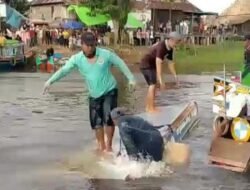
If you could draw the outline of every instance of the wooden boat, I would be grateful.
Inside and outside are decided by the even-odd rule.
[[[144,119],[153,125],[160,130],[163,137],[165,146],[164,147],[165,151],[164,152],[163,160],[170,164],[176,165],[180,165],[184,164],[189,161],[190,155],[190,149],[189,145],[182,143],[182,140],[184,140],[194,128],[198,126],[199,122],[198,115],[198,108],[197,103],[192,101],[187,104],[183,104],[168,106],[164,106],[159,108],[161,112],[155,113],[142,113],[135,115]],[[115,130],[114,141],[114,150],[118,150],[121,154],[123,151],[126,155],[125,149],[120,140],[119,130]]]
[[[164,131],[164,137],[163,137],[165,142],[174,142],[178,143],[185,139],[192,130],[193,129],[198,126],[199,122],[198,115],[198,108],[197,103],[192,101],[187,104],[181,104],[177,105],[160,107],[160,112],[158,113],[142,113],[135,115],[141,117],[153,125],[160,130],[162,130],[159,128],[163,128],[167,130]],[[115,130],[114,140],[116,141],[118,145],[119,145],[120,139],[120,138],[118,130]],[[120,146],[119,146],[115,148],[120,150]]]
[[[176,105],[172,106],[160,107],[160,112],[155,114],[147,113],[142,113],[138,115],[154,125],[155,126],[161,127],[168,126],[172,131],[171,135],[170,133],[170,138],[174,138],[175,141],[180,141],[186,137],[192,129],[198,125],[198,107],[196,102],[191,102],[187,104],[184,104]]]
[[[246,172],[249,170],[250,156],[250,143],[248,139],[247,142],[234,139],[233,134],[234,132],[232,127],[236,126],[232,122],[228,122],[226,130],[222,129],[222,123],[225,118],[234,121],[238,119],[242,119],[243,120],[242,116],[235,116],[239,114],[237,113],[233,113],[229,111],[230,105],[225,101],[224,89],[226,89],[226,96],[233,94],[237,97],[237,95],[243,95],[248,99],[250,96],[250,87],[244,86],[239,83],[234,82],[220,78],[216,77],[214,80],[213,110],[216,114],[214,122],[214,132],[219,129],[219,130],[224,131],[224,134],[220,134],[214,137],[211,144],[209,153],[208,155],[209,163],[213,166],[220,168],[237,172]],[[227,114],[236,114],[233,116],[231,115],[229,119]],[[250,134],[249,129],[245,134]],[[244,120],[248,123],[250,121]],[[233,111],[237,112],[237,109]]]
[[[24,44],[14,40],[6,40],[6,42],[4,46],[0,47],[0,65],[1,67],[5,66],[9,68],[14,67],[19,64],[25,64],[25,63]]]

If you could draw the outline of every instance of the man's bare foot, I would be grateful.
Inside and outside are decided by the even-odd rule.
[[[94,150],[96,154],[101,154],[106,150],[106,146],[104,146],[98,145]]]
[[[111,152],[106,152],[106,150],[95,149],[95,152],[94,152],[99,159],[105,159],[105,160],[111,156]]]
[[[114,156],[113,152],[107,152],[106,150],[104,151],[103,151],[97,154],[97,156],[100,158],[98,159],[109,161],[113,161]]]
[[[100,155],[104,153],[102,152],[106,151],[99,148],[97,148],[93,151],[98,155]]]
[[[104,150],[107,152],[113,152],[113,151],[112,147],[108,147]]]
[[[151,113],[159,113],[161,111],[157,108],[152,108],[154,109],[150,108],[152,109],[146,109],[146,112]]]

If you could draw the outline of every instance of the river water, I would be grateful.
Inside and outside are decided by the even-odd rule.
[[[0,75],[0,182],[1,190],[78,190],[93,189],[117,190],[121,189],[132,190],[180,190],[184,189],[189,190],[211,190],[215,189],[228,190],[234,189],[239,190],[250,190],[250,182],[249,175],[244,175],[214,168],[208,165],[207,159],[207,155],[210,143],[212,129],[211,125],[213,118],[211,101],[212,85],[212,76],[207,76],[189,75],[180,77],[181,85],[181,89],[170,89],[158,95],[157,103],[160,105],[173,105],[183,103],[194,100],[198,103],[200,123],[198,128],[194,130],[186,141],[191,146],[192,152],[191,162],[188,167],[177,169],[167,176],[144,178],[133,181],[127,181],[116,179],[89,179],[85,177],[79,172],[75,172],[65,171],[62,167],[68,160],[80,153],[84,157],[88,156],[87,150],[93,143],[94,136],[89,126],[87,92],[83,82],[77,72],[71,74],[59,82],[53,85],[48,95],[43,96],[42,93],[43,84],[49,76],[48,74],[35,73],[8,73]],[[137,90],[133,93],[126,90],[126,81],[120,74],[116,74],[119,81],[119,87],[120,91],[119,100],[120,104],[129,107],[138,113],[143,110],[144,99],[146,92],[146,85],[141,75],[136,75],[138,82]],[[171,78],[167,77],[167,81],[171,81]]]

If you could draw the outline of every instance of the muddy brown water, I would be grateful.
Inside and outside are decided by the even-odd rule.
[[[87,179],[77,173],[64,173],[53,169],[59,166],[67,158],[87,148],[93,141],[94,136],[89,126],[87,92],[83,82],[77,72],[74,72],[53,86],[49,95],[43,96],[42,91],[43,84],[49,76],[48,74],[32,73],[6,73],[0,75],[0,184],[1,190],[78,190],[93,189],[117,190],[121,189],[132,190],[180,190],[184,189],[189,190],[229,190],[233,189],[240,190],[250,190],[250,182],[249,175],[244,175],[211,167],[207,163],[207,153],[209,148],[212,128],[211,123],[213,118],[211,101],[212,85],[212,80],[211,76],[198,76],[192,75],[180,77],[181,84],[181,88],[177,89],[173,89],[173,84],[171,78],[167,77],[168,85],[168,89],[158,94],[157,103],[161,105],[173,105],[187,102],[193,100],[197,101],[199,108],[200,126],[190,134],[189,138],[185,140],[192,147],[192,153],[191,162],[188,167],[177,170],[168,177],[146,178],[127,182],[122,180],[102,179]],[[137,73],[138,85],[134,93],[128,92],[125,87],[127,81],[118,74],[120,94],[119,99],[120,105],[128,106],[136,112],[140,112],[143,110],[144,98],[146,91],[146,85],[141,75]]]

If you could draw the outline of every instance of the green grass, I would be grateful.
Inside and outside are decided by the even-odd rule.
[[[196,57],[194,54],[194,48],[190,48],[189,50],[185,50],[180,48],[175,54],[175,61],[177,66],[177,70],[179,74],[200,74],[203,72],[210,72],[223,71],[223,66],[225,63],[227,71],[233,71],[240,70],[242,66],[243,62],[244,46],[243,42],[227,41],[221,44],[206,46],[195,46],[196,52]]]

